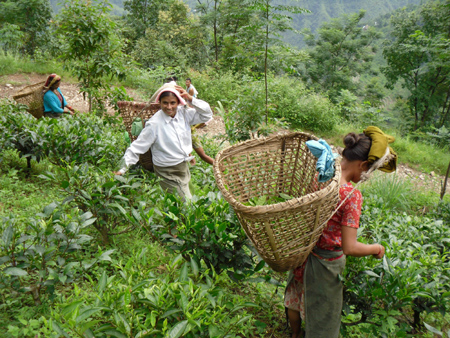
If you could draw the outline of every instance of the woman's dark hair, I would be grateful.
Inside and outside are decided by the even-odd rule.
[[[174,81],[176,82],[177,81],[177,77],[175,76],[170,76],[165,79],[165,83],[168,83]]]
[[[178,103],[180,103],[179,99],[178,99],[177,95],[176,95],[172,92],[168,91],[164,91],[164,93],[163,91],[159,97],[159,101],[161,101],[162,98],[169,96],[174,96],[177,100]]]
[[[342,153],[343,157],[350,161],[360,160],[363,161],[367,161],[372,142],[370,138],[364,134],[356,134],[352,132],[348,134],[344,137],[344,142],[345,148]]]
[[[51,88],[52,90],[55,86],[56,85],[59,83],[60,83],[61,80],[57,80],[54,84],[53,82],[53,86],[52,84]]]

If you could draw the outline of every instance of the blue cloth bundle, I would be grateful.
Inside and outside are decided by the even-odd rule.
[[[325,140],[319,139],[318,141],[312,140],[306,142],[307,146],[313,155],[318,158],[316,166],[316,170],[319,172],[318,179],[319,182],[325,182],[329,180],[334,177],[335,169],[334,165],[335,159],[338,155],[338,154],[333,153],[331,148]]]

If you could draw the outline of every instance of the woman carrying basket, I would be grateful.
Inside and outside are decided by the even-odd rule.
[[[386,152],[388,142],[393,142],[393,138],[384,134],[378,127],[369,127],[361,134],[350,133],[344,137],[345,148],[342,154],[343,158],[341,164],[340,199],[339,208],[329,221],[315,248],[303,265],[293,270],[289,277],[285,294],[285,304],[290,325],[293,332],[292,338],[298,338],[303,336],[301,325],[303,319],[305,323],[305,338],[337,338],[339,334],[343,297],[343,287],[338,276],[343,272],[346,255],[358,257],[371,256],[380,259],[384,256],[385,248],[380,244],[364,244],[357,241],[357,231],[361,214],[362,198],[361,192],[353,188],[351,182],[360,182],[363,172],[367,171],[377,159],[381,158]],[[390,160],[377,169],[387,172],[395,171],[396,155]],[[388,148],[394,156],[392,149]]]
[[[151,148],[154,171],[161,179],[160,184],[162,188],[170,192],[177,192],[185,199],[190,199],[192,196],[189,189],[190,174],[189,167],[189,161],[194,157],[191,156],[192,150],[191,125],[209,121],[212,117],[213,113],[208,103],[193,97],[180,86],[171,86],[165,85],[156,92],[156,102],[161,104],[161,108],[146,124],[139,136],[126,151],[124,157],[125,167],[115,173],[120,175],[126,172],[127,167],[138,162],[140,154],[144,154]],[[192,108],[186,106],[186,99]]]
[[[44,103],[44,116],[52,118],[57,118],[61,117],[63,113],[74,114],[74,109],[68,105],[59,87],[61,82],[61,77],[56,74],[51,74],[47,79],[44,88],[44,95],[43,99]],[[66,107],[68,111],[65,110]]]

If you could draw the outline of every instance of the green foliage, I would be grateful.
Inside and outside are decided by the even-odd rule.
[[[27,159],[28,170],[31,168],[31,159],[35,160],[39,162],[44,153],[43,145],[44,141],[34,132],[33,127],[35,123],[35,118],[30,114],[20,112],[25,110],[27,106],[19,105],[16,106],[12,101],[7,101],[4,103],[0,103],[0,108],[2,113],[0,116],[0,145],[2,149],[13,149],[17,150],[20,156]]]
[[[13,212],[17,218],[22,218],[40,212],[45,205],[50,201],[56,200],[61,197],[56,187],[40,180],[36,181],[36,175],[47,170],[51,170],[52,164],[44,159],[39,165],[32,163],[29,179],[27,178],[28,172],[23,170],[24,164],[20,159],[18,152],[3,150],[1,155],[2,157],[0,175],[0,217],[6,216]]]
[[[297,1],[285,0],[280,3],[289,4],[294,4],[310,11],[311,14],[298,15],[294,16],[292,25],[294,29],[299,31],[307,29],[316,34],[324,22],[329,22],[333,19],[345,15],[357,13],[362,10],[367,11],[363,25],[369,24],[371,26],[382,27],[389,18],[392,12],[396,9],[421,3],[421,0],[380,0],[375,2],[371,0],[348,1],[322,0],[311,1],[307,0],[299,0]],[[304,40],[298,37],[296,34],[288,32],[283,40],[299,48],[303,48],[305,44]]]
[[[123,7],[128,13],[125,18],[133,29],[135,37],[145,36],[148,27],[153,26],[157,23],[158,15],[159,11],[163,10],[167,10],[168,5],[174,1],[160,0],[155,0],[151,1],[143,0],[124,0],[123,3]]]
[[[33,56],[35,49],[39,46],[45,46],[48,42],[50,38],[48,23],[52,15],[50,5],[48,0],[8,0],[0,2],[0,22],[5,25],[2,29],[3,35],[0,39],[0,44],[11,44],[11,38],[18,38],[15,44],[19,44],[21,39],[24,43],[19,47],[28,54]],[[17,26],[21,30],[19,35],[17,31]]]
[[[0,109],[4,112],[0,117],[0,144],[3,149],[17,149],[20,155],[26,157],[30,168],[30,159],[39,161],[45,155],[52,163],[60,165],[67,163],[86,163],[115,165],[119,161],[121,153],[117,152],[118,147],[126,148],[120,131],[111,131],[112,124],[98,117],[86,115],[69,116],[58,119],[48,119],[44,118],[37,121],[31,114],[23,113],[24,107],[20,105],[15,106],[11,103],[0,104]],[[111,123],[118,123],[114,119]]]
[[[61,57],[69,66],[80,82],[81,92],[89,97],[90,111],[92,107],[92,97],[108,97],[107,91],[108,87],[103,78],[108,77],[122,79],[125,75],[125,68],[128,61],[121,49],[121,42],[115,31],[115,23],[106,14],[110,9],[108,2],[86,2],[82,0],[74,0],[67,3],[58,16],[57,33],[61,35],[62,47]]]
[[[357,91],[358,85],[353,79],[370,68],[370,62],[372,58],[372,48],[371,43],[379,37],[379,33],[373,28],[365,29],[361,28],[360,22],[363,18],[366,12],[362,11],[358,14],[348,15],[343,16],[338,19],[334,19],[329,23],[324,23],[319,30],[317,39],[311,32],[306,32],[306,38],[307,44],[311,47],[309,50],[310,57],[303,71],[303,78],[315,86],[329,92],[330,97],[334,102],[338,93],[343,89]]]
[[[115,336],[120,337],[132,336],[141,337],[147,336],[156,337],[226,337],[248,336],[253,333],[252,316],[247,314],[247,309],[256,305],[226,293],[218,283],[216,273],[211,278],[207,273],[201,274],[194,262],[183,264],[179,256],[164,268],[169,272],[166,276],[158,276],[146,270],[146,260],[144,249],[128,260],[116,264],[119,272],[109,277],[104,271],[97,281],[91,280],[91,292],[87,294],[77,287],[75,299],[68,299],[66,303],[59,306],[51,313],[54,318],[49,325],[61,336],[83,335],[101,337]]]
[[[0,274],[0,284],[2,288],[8,288],[24,293],[30,293],[36,305],[40,305],[42,301],[42,294],[53,297],[56,285],[72,283],[79,270],[74,267],[79,266],[85,269],[91,266],[98,261],[110,258],[106,252],[95,259],[82,262],[78,252],[86,246],[92,237],[82,234],[82,229],[87,227],[95,221],[91,213],[80,214],[77,209],[72,209],[67,215],[55,202],[45,207],[42,213],[37,214],[35,218],[30,218],[22,225],[12,216],[3,219],[1,226],[0,257],[0,263],[2,267]]]
[[[341,111],[341,116],[347,121],[353,123],[359,123],[363,120],[364,125],[382,125],[386,123],[387,118],[384,112],[380,109],[373,106],[370,102],[366,101],[362,103],[363,104],[358,103],[358,97],[348,90],[342,89],[335,100],[337,105]]]
[[[275,77],[270,83],[270,104],[272,108],[271,116],[278,118],[284,118],[294,128],[301,128],[302,130],[321,131],[327,131],[333,129],[338,120],[336,107],[326,98],[307,89],[302,82],[285,77]]]
[[[362,226],[360,238],[373,238],[387,246],[387,254],[382,261],[349,257],[346,270],[345,297],[346,305],[344,309],[347,314],[357,315],[359,322],[361,332],[375,336],[382,334],[389,336],[403,336],[416,333],[424,328],[420,315],[424,313],[437,312],[444,313],[448,311],[448,273],[447,271],[450,233],[448,228],[442,220],[433,220],[423,217],[414,217],[392,213],[382,213],[380,209],[366,206],[363,210],[363,215],[361,221]],[[342,329],[347,330],[345,324]]]
[[[154,183],[150,186],[144,183],[142,178],[131,176],[124,177],[118,176],[113,177],[109,170],[105,171],[99,168],[90,166],[86,163],[81,165],[76,165],[58,168],[56,175],[50,172],[40,176],[42,178],[47,179],[58,184],[67,195],[62,203],[71,203],[68,205],[74,205],[81,210],[92,213],[97,220],[92,224],[101,236],[102,243],[105,245],[109,244],[111,236],[130,232],[139,227],[143,221],[142,215],[146,214],[146,204],[144,196],[149,193],[154,193],[159,188],[153,188]]]
[[[249,86],[243,89],[234,102],[232,109],[223,115],[228,140],[233,143],[247,140],[256,135],[258,135],[258,129],[265,120],[264,112],[265,114],[265,97],[262,85],[258,83],[252,86]]]
[[[199,265],[200,260],[203,260],[208,268],[219,273],[224,270],[234,269],[229,273],[232,278],[241,279],[253,272],[254,262],[249,253],[245,250],[248,245],[248,241],[234,213],[220,194],[216,192],[210,192],[205,196],[194,198],[190,204],[182,204],[172,196],[165,197],[164,203],[166,211],[161,209],[163,225],[156,223],[150,226],[155,234],[160,238],[169,242],[171,249],[182,254],[185,259],[193,264]]]
[[[55,72],[64,78],[71,77],[68,73],[62,69],[62,64],[58,63],[54,60],[50,58],[46,58],[45,60],[39,59],[32,59],[26,56],[17,56],[10,53],[0,53],[0,75],[6,75],[18,73],[22,72],[26,73],[30,73],[49,74]]]
[[[2,48],[5,53],[9,52],[15,55],[19,50],[19,49],[23,44],[24,37],[24,33],[20,31],[20,27],[17,25],[9,23],[5,23],[0,30],[0,44]]]
[[[157,21],[152,25],[146,27],[146,33],[137,41],[136,46],[132,54],[135,60],[142,64],[143,68],[156,68],[157,66],[172,67],[180,66],[184,69],[189,65],[199,67],[206,63],[206,55],[204,47],[204,33],[197,18],[191,14],[187,5],[178,0],[174,0],[166,4],[167,9],[159,12]]]
[[[400,79],[403,87],[409,90],[408,104],[411,116],[414,117],[414,130],[429,124],[439,128],[448,123],[449,111],[447,107],[449,103],[448,86],[450,75],[448,48],[450,42],[447,29],[450,18],[448,14],[448,4],[437,2],[430,2],[425,4],[418,10],[414,12],[402,11],[398,12],[391,20],[393,26],[392,39],[385,41],[383,54],[387,62],[387,66],[383,70],[388,82],[388,86],[392,87]]]
[[[370,196],[369,200],[373,208],[377,208],[381,210],[389,209],[392,212],[405,212],[411,209],[411,200],[409,196],[412,192],[412,187],[411,183],[401,178],[395,174],[388,175],[384,174],[381,174],[376,177],[372,178],[363,189],[363,196]]]

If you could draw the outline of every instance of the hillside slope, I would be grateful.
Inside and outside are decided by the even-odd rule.
[[[293,29],[298,30],[309,28],[314,32],[319,28],[322,23],[345,14],[356,13],[362,10],[366,10],[366,21],[371,22],[380,16],[391,12],[399,8],[410,5],[416,5],[427,1],[425,0],[347,0],[277,0],[273,3],[292,6],[296,6],[310,10],[311,14],[304,14],[294,15],[293,20]],[[304,46],[302,36],[291,32],[285,34],[284,40],[295,46],[300,47]],[[112,5],[112,15],[121,15],[125,14],[123,7],[124,0],[108,0]],[[49,0],[55,13],[59,11],[61,0]],[[184,0],[193,10],[199,4],[198,0]],[[207,0],[200,0],[204,4]]]

